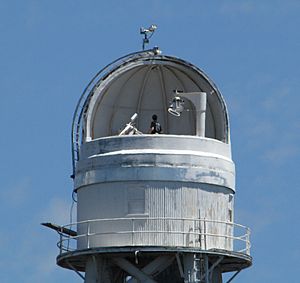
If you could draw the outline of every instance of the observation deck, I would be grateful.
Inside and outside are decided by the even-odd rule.
[[[241,270],[251,265],[252,259],[250,255],[250,229],[242,225],[229,222],[215,220],[183,218],[182,219],[172,218],[154,218],[133,217],[129,218],[97,219],[73,223],[62,227],[72,229],[79,226],[84,227],[81,234],[74,236],[70,236],[62,234],[58,243],[60,251],[57,261],[59,265],[69,268],[68,262],[78,269],[84,271],[86,258],[91,255],[100,254],[108,255],[129,254],[133,255],[137,251],[154,256],[159,253],[170,254],[192,253],[203,254],[208,253],[216,257],[223,255],[223,272],[228,272],[236,270],[237,264]],[[230,246],[232,248],[220,249],[220,240]],[[84,241],[86,249],[78,249],[77,245],[79,241]],[[223,230],[223,234],[214,232]],[[114,227],[118,227],[117,231]]]

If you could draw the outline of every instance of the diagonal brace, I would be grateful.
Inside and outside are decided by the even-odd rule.
[[[172,256],[164,255],[156,258],[151,262],[149,264],[142,268],[142,272],[152,277],[154,277],[156,276],[163,271],[170,265],[171,265],[174,259],[174,257]],[[136,279],[135,278],[131,278],[128,282],[129,283],[136,283]]]
[[[144,283],[158,283],[152,279],[151,276],[150,276],[141,270],[139,269],[130,262],[127,260],[123,258],[113,258],[113,260],[117,265],[128,273],[136,278],[140,281]]]
[[[224,256],[220,256],[218,260],[206,271],[207,273],[208,278],[212,273],[215,267],[223,260]],[[203,274],[200,279],[200,281],[204,279],[205,276],[206,278],[206,274]]]

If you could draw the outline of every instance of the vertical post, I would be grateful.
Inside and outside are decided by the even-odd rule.
[[[197,112],[197,119],[196,126],[197,124],[197,129],[196,131],[198,136],[203,137],[205,137],[205,129],[206,111],[206,103],[207,105],[206,93],[204,92],[200,92],[199,95],[199,109]]]
[[[200,214],[199,217],[199,223],[198,221],[199,229],[199,237],[200,249],[202,249],[202,240],[203,236],[202,229],[202,221],[200,217]]]
[[[62,232],[58,233],[60,234],[60,246],[59,244],[60,252],[60,256],[62,254],[62,250],[63,240]]]
[[[205,267],[205,283],[209,283],[209,271],[208,258],[207,254],[204,255]]]
[[[134,224],[134,218],[131,219],[132,227],[132,241],[131,242],[133,243],[131,243],[133,247],[134,243],[134,233],[135,229]]]
[[[184,226],[184,219],[182,219],[182,230],[181,228],[182,236],[182,246],[185,246],[184,239],[185,239]]]
[[[247,228],[246,235],[246,254],[249,255],[250,255],[250,243],[249,245],[250,241],[250,230],[251,229]]]
[[[205,137],[205,126],[206,114],[207,96],[205,92],[192,92],[188,93],[180,93],[180,96],[185,97],[191,101],[193,103],[196,110],[196,135],[201,137]]]
[[[191,221],[193,221],[193,232],[192,230],[193,234],[192,233],[193,240],[192,241],[194,249],[196,246],[196,242],[195,238],[196,238],[195,226],[195,222],[196,220],[195,219]]]
[[[204,234],[204,249],[207,250],[207,237],[206,224],[206,220],[204,217],[203,223],[203,227],[204,225],[203,229],[204,231],[203,230]]]
[[[68,235],[68,239],[67,248],[68,252],[70,249],[70,242],[72,238],[72,236]]]
[[[88,220],[87,225],[87,248],[90,248],[90,241],[89,237],[90,233],[90,223]]]
[[[159,223],[158,227],[163,227],[163,231],[162,238],[160,235],[157,242],[162,244],[165,245],[167,241],[171,238],[171,239],[174,238],[174,236],[171,234],[170,236],[167,232],[167,229],[166,228],[168,223],[172,223],[172,221],[170,218],[168,221],[170,222],[167,222],[167,219],[164,217],[161,223],[161,218],[159,221],[160,225]],[[177,240],[177,235],[175,234],[175,240]]]

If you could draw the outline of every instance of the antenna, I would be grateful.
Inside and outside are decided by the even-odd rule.
[[[157,25],[153,24],[147,29],[146,29],[142,27],[140,29],[140,34],[144,35],[142,48],[143,48],[144,51],[145,49],[146,44],[149,44],[149,40],[153,35],[156,29],[157,29]]]

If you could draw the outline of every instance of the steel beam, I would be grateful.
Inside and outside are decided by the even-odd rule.
[[[238,270],[226,283],[230,283],[240,272],[242,270]]]
[[[70,262],[66,260],[67,265],[78,275],[84,280],[85,280],[85,278],[82,274],[77,271],[75,267],[74,268]]]
[[[163,255],[165,256],[160,256],[156,258],[151,262],[140,270],[149,276],[153,277],[156,276],[163,271],[170,265],[171,265],[175,257],[171,256]],[[135,283],[137,282],[135,278],[133,278],[129,280],[128,283]]]
[[[118,258],[114,258],[112,259],[114,263],[131,275],[143,283],[158,283],[152,279],[151,276],[148,275],[144,272],[136,267],[131,263],[127,260],[123,258],[119,257]]]

